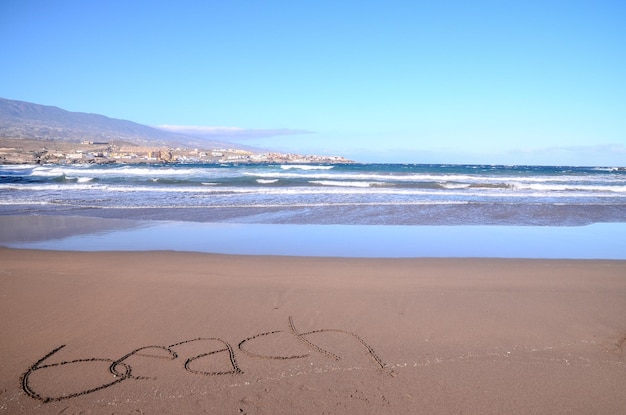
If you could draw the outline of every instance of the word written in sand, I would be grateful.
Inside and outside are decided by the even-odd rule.
[[[193,374],[208,376],[235,375],[243,373],[238,364],[234,350],[229,343],[219,338],[197,338],[163,346],[154,345],[141,347],[132,351],[117,359],[101,358],[86,358],[47,364],[45,362],[62,349],[65,345],[57,347],[32,365],[21,377],[21,387],[27,395],[44,403],[68,399],[92,393],[118,384],[128,379],[144,380],[153,378],[135,375],[131,366],[128,361],[133,356],[174,360],[178,358],[178,354],[174,349],[201,342],[213,343],[219,345],[210,351],[187,358],[183,365],[186,371]],[[88,362],[104,362],[108,364],[108,369],[114,380],[75,392],[63,394],[56,396],[49,396],[45,393],[36,391],[30,378],[38,371],[48,371],[59,369],[63,366],[81,364]],[[332,333],[344,334],[357,341],[381,369],[386,366],[381,359],[374,351],[360,336],[348,331],[336,329],[321,329],[301,333],[296,328],[290,315],[289,320],[289,332],[311,349],[333,360],[341,360],[339,356],[313,343],[305,337],[313,334]],[[250,343],[258,339],[284,332],[279,330],[257,334],[240,341],[237,349],[250,357],[257,358],[283,360],[306,358],[310,353],[295,355],[279,356],[254,353],[249,350]],[[208,371],[193,369],[202,358],[213,358],[223,354],[221,370],[215,371]]]

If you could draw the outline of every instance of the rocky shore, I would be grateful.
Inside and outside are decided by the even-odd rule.
[[[0,143],[0,164],[148,164],[192,162],[205,163],[351,163],[352,161],[340,156],[325,156],[290,154],[271,152],[255,152],[238,149],[198,149],[142,146],[126,142],[94,142],[90,141],[74,142],[68,142],[49,140],[17,139],[1,138]]]

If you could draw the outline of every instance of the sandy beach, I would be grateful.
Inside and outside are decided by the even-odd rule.
[[[221,255],[173,252],[65,252],[0,249],[0,295],[1,329],[0,413],[125,414],[203,413],[220,414],[456,414],[616,414],[626,408],[626,261],[467,259],[360,259]]]

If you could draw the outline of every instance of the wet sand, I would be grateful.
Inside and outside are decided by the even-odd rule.
[[[626,261],[593,260],[453,259],[365,259],[224,255],[171,252],[55,252],[0,248],[0,297],[1,329],[0,413],[166,414],[185,413],[239,414],[459,414],[616,414],[626,408]]]
[[[395,226],[373,225],[316,225],[213,223],[112,219],[71,216],[44,216],[36,215],[0,216],[0,245],[11,248],[71,251],[174,251],[237,255],[263,255],[368,258],[492,258],[595,259],[626,260],[626,223],[599,223],[582,227],[501,226]]]

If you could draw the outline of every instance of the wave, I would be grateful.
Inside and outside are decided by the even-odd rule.
[[[329,170],[334,168],[334,166],[320,165],[297,165],[293,164],[295,165],[281,165],[280,168],[284,170],[298,169],[303,170]]]
[[[356,172],[352,173],[336,172],[320,173],[314,172],[308,173],[286,172],[256,171],[254,172],[242,172],[242,175],[265,178],[323,180],[350,180],[402,182],[466,183],[470,184],[481,183],[501,183],[514,182],[547,183],[553,182],[558,183],[582,182],[589,183],[626,183],[626,177],[609,175],[595,176],[574,175],[562,176],[516,176],[482,175],[444,174],[402,173],[366,173]]]
[[[23,174],[27,171],[31,171],[35,169],[36,168],[40,167],[40,165],[28,164],[24,164],[22,165],[0,165],[0,172],[5,173],[16,173]]]
[[[349,187],[367,188],[377,185],[384,185],[381,183],[373,182],[351,181],[340,181],[319,180],[309,181],[309,183],[314,184],[325,186]]]
[[[78,183],[87,183],[92,181],[95,179],[92,177],[79,177],[65,176],[65,180],[72,181],[74,181]]]
[[[34,191],[70,191],[93,190],[108,191],[110,186],[99,184],[89,184],[74,182],[69,183],[57,183],[29,184],[14,183],[0,184],[0,190]]]
[[[0,199],[0,205],[5,206],[18,206],[27,205],[25,206],[32,205],[39,205],[43,206],[52,204],[48,201],[36,200],[8,200]]]
[[[48,167],[43,166],[34,168],[31,173],[32,176],[55,177],[64,175],[74,176],[86,174],[97,176],[137,176],[141,177],[178,176],[195,176],[210,173],[214,173],[220,169],[210,167],[196,168],[162,167],[156,167],[148,166],[144,167],[134,166],[107,167],[86,165],[85,166],[59,167],[60,166]]]
[[[373,196],[386,195],[437,197],[491,197],[517,198],[566,197],[584,198],[589,197],[614,197],[623,198],[626,194],[626,186],[560,185],[553,184],[519,183],[484,185],[471,185],[455,183],[440,183],[435,186],[422,184],[414,186],[397,186],[384,182],[312,180],[309,186],[265,186],[257,185],[235,186],[225,186],[218,182],[203,182],[185,186],[155,183],[150,185],[126,184],[108,184],[95,181],[89,177],[75,179],[43,183],[0,183],[0,190],[32,192],[44,191],[93,191],[129,193],[171,193],[190,194],[196,193],[231,194],[319,195],[328,194],[357,194]],[[257,183],[262,184],[276,183],[276,179]]]
[[[36,167],[31,171],[30,176],[41,177],[65,177],[67,174],[67,170],[60,168]],[[77,169],[72,171],[76,173],[80,173]]]
[[[260,184],[270,184],[275,183],[279,181],[279,179],[257,179],[256,182]]]
[[[612,185],[585,185],[573,184],[569,185],[565,184],[564,185],[546,184],[535,184],[513,183],[511,187],[518,190],[537,190],[545,192],[603,192],[626,193],[626,186]]]
[[[337,202],[283,203],[255,203],[233,204],[195,204],[191,205],[187,204],[167,205],[160,204],[156,205],[146,204],[108,205],[107,204],[106,209],[169,209],[173,208],[180,209],[209,209],[232,208],[288,208],[311,207],[359,206],[426,206],[430,205],[434,206],[445,205],[466,205],[472,203],[465,201],[434,201],[420,200],[418,201],[386,202]],[[68,206],[79,208],[103,208],[103,206],[91,203],[77,202],[66,202],[26,201],[5,203],[5,201],[0,200],[0,205],[45,205]]]
[[[116,175],[121,174],[125,175],[146,176],[152,177],[155,176],[182,176],[197,175],[204,172],[216,170],[209,168],[184,168],[170,167],[166,168],[154,167],[135,167],[125,166],[117,169],[103,170],[99,170],[98,173],[105,174],[111,174]]]
[[[444,189],[466,189],[471,187],[471,185],[466,183],[439,183],[439,186]]]
[[[484,188],[523,188],[532,184],[561,185],[576,187],[587,185],[592,187],[618,185],[626,185],[626,175],[608,172],[559,175],[544,174],[540,175],[483,173],[474,174],[403,171],[394,170],[380,171],[369,170],[365,171],[359,170],[350,171],[345,169],[331,170],[336,166],[320,165],[281,165],[277,172],[276,166],[221,167],[217,166],[176,167],[148,166],[87,166],[39,166],[23,171],[22,177],[46,178],[63,180],[69,176],[73,179],[85,177],[112,184],[116,181],[132,184],[141,185],[143,181],[151,181],[172,185],[196,185],[209,182],[246,186],[252,183],[245,181],[238,182],[238,178],[247,177],[254,178],[257,184],[266,184],[280,179],[283,185],[289,185],[289,180],[302,180],[299,186],[306,181],[312,184],[331,186],[334,184],[319,182],[344,181],[343,186],[366,187],[379,181],[381,186],[428,187],[448,189]],[[366,182],[371,184],[350,184],[349,182]]]

